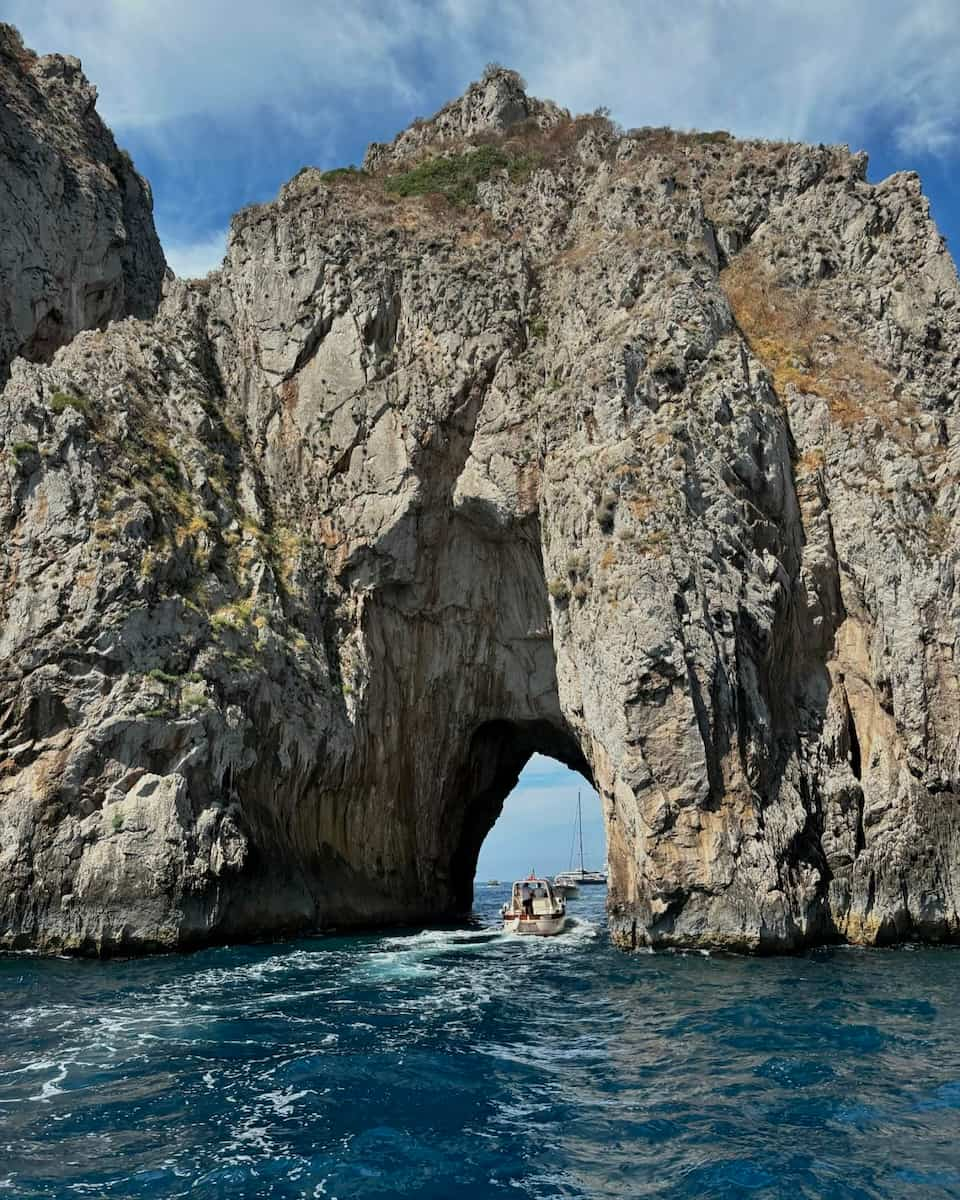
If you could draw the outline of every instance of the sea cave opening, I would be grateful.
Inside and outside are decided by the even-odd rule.
[[[526,722],[490,721],[476,729],[454,784],[459,833],[451,864],[457,907],[462,913],[472,909],[475,883],[483,887],[489,879],[517,880],[534,870],[549,876],[580,865],[577,797],[579,792],[585,867],[604,871],[606,851],[601,805],[588,763],[574,735],[548,720]]]
[[[535,752],[526,763],[515,785],[504,801],[502,811],[481,846],[474,887],[481,887],[493,881],[508,883],[534,873],[551,877],[570,870],[606,871],[606,838],[599,795],[582,775],[549,756]]]

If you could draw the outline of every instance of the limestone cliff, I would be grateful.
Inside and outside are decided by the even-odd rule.
[[[439,114],[369,152],[364,171],[301,172],[272,203],[236,215],[223,268],[201,282],[170,282],[158,315],[77,334],[48,364],[17,359],[0,402],[0,511],[6,548],[0,580],[0,943],[92,952],[173,947],[228,937],[449,915],[468,909],[477,851],[530,752],[550,753],[595,781],[603,800],[611,870],[611,925],[618,943],[782,950],[836,938],[861,943],[960,936],[956,529],[960,456],[957,425],[958,280],[913,175],[867,183],[865,158],[840,148],[737,141],[725,135],[615,129],[603,114],[579,118],[526,96],[515,74],[496,69]],[[56,205],[36,217],[56,227],[68,216]]]
[[[3,169],[0,197],[0,386],[7,380],[10,361],[17,355],[43,362],[81,330],[105,326],[109,321],[129,315],[145,318],[155,314],[166,264],[153,226],[151,191],[95,112],[96,89],[83,77],[78,59],[59,55],[39,57],[25,47],[16,29],[0,23],[0,153]]]

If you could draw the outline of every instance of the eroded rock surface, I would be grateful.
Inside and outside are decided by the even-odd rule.
[[[608,829],[612,933],[619,943],[785,950],[824,940],[956,939],[960,931],[957,633],[957,277],[913,175],[868,184],[865,159],[846,150],[616,128],[527,98],[513,73],[493,70],[460,101],[368,156],[365,173],[301,172],[272,203],[237,214],[223,268],[201,283],[170,283],[158,317],[78,334],[48,365],[18,360],[0,402],[4,555],[0,580],[0,943],[108,953],[299,929],[435,917],[466,910],[478,849],[530,752],[551,753],[597,783]],[[471,204],[397,194],[396,175],[476,147],[491,165]]]
[[[0,157],[3,185],[0,189],[0,385],[7,380],[10,362],[16,355],[45,362],[80,330],[101,327],[122,316],[152,317],[157,309],[166,264],[152,223],[152,193],[95,112],[96,90],[84,77],[78,59],[59,54],[39,57],[25,47],[16,29],[0,23]]]

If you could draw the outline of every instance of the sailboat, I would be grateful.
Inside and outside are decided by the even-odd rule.
[[[576,891],[565,891],[569,888],[577,889],[581,886],[596,885],[604,885],[608,882],[606,872],[588,870],[584,868],[583,847],[581,795],[578,791],[577,802],[577,831],[579,842],[579,852],[580,864],[579,869],[572,869],[556,874],[554,878],[555,889],[564,889],[564,895],[575,895]]]

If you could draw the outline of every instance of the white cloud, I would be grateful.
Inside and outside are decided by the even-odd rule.
[[[160,236],[167,262],[177,276],[184,278],[202,278],[211,271],[219,268],[226,251],[227,230],[222,230],[194,242],[188,242],[165,239],[161,230]]]
[[[588,867],[602,867],[605,857],[605,841],[600,803],[597,793],[579,776],[554,760],[535,754],[522,773],[516,787],[505,802],[503,812],[483,844],[478,865],[478,878],[518,876],[534,868],[552,874],[569,866],[576,812],[576,795],[582,794],[585,859]]]
[[[8,0],[4,17],[20,27],[28,43],[44,52],[55,50],[81,57],[86,73],[101,88],[101,113],[119,130],[130,130],[198,114],[222,117],[266,107],[288,110],[302,118],[310,113],[316,93],[356,88],[409,97],[410,85],[397,66],[397,54],[416,39],[415,4],[402,3],[388,9],[372,0],[357,0],[345,6],[299,0],[275,0],[268,6],[249,0],[166,0],[161,4],[138,0],[49,0],[40,6],[35,0]]]
[[[570,0],[534,0],[525,10],[518,43],[527,47],[525,67],[535,91],[558,94],[569,107],[586,110],[604,102],[624,124],[668,124],[681,127],[729,128],[740,134],[830,141],[851,136],[871,118],[886,122],[905,145],[916,125],[933,121],[952,142],[957,136],[954,96],[960,72],[960,6],[953,0],[922,0],[906,5],[897,0],[766,0],[690,0],[669,6],[598,0],[588,10]],[[549,14],[550,28],[542,56],[536,55],[536,43]]]
[[[960,4],[953,0],[689,0],[669,4],[656,0],[487,0],[397,0],[389,6],[366,0],[346,6],[318,0],[233,0],[229,8],[216,0],[88,0],[82,6],[74,0],[7,0],[6,14],[39,49],[76,53],[102,91],[101,111],[122,132],[199,114],[228,120],[270,108],[297,126],[309,127],[324,107],[338,113],[355,104],[384,112],[384,137],[415,113],[439,85],[453,92],[477,75],[486,59],[498,58],[526,74],[532,90],[581,111],[606,103],[624,124],[669,124],[681,127],[726,127],[743,134],[834,140],[855,135],[868,118],[885,123],[902,148],[942,152],[958,142],[955,91],[960,72]]]

